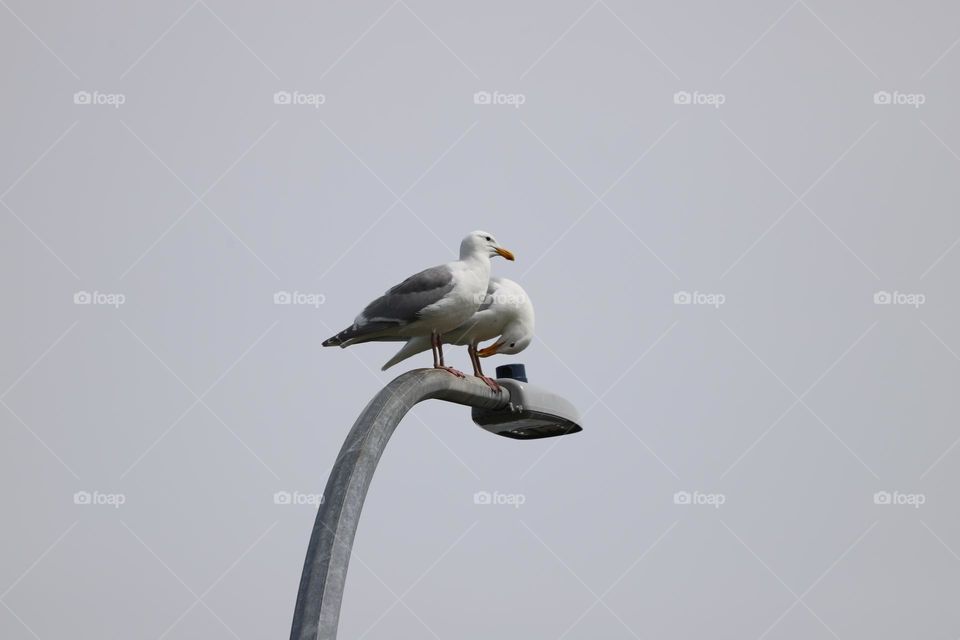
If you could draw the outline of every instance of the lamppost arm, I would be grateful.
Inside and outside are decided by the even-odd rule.
[[[506,387],[497,394],[476,378],[458,378],[445,371],[433,369],[418,369],[403,374],[386,385],[367,405],[349,432],[331,471],[318,512],[309,543],[298,593],[290,640],[335,640],[343,592],[352,546],[365,497],[378,462],[393,432],[401,420],[415,404],[428,399],[438,399],[479,408],[495,410],[509,406],[510,394]]]

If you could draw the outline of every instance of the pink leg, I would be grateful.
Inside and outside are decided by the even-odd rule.
[[[459,378],[465,378],[465,374],[453,367],[445,366],[444,361],[442,347],[442,336],[437,332],[433,332],[433,338],[435,342],[436,351],[435,352],[435,357],[438,353],[438,361],[436,357],[434,366],[435,368],[445,370]]]
[[[468,348],[468,350],[474,370],[474,376],[479,378],[489,387],[494,391],[499,393],[501,391],[501,387],[494,379],[484,375],[482,369],[479,357],[477,354],[476,345],[472,343]]]
[[[441,366],[441,362],[438,357],[437,344],[437,335],[436,331],[431,331],[431,348],[433,357],[434,365],[433,363],[434,368],[438,368]]]

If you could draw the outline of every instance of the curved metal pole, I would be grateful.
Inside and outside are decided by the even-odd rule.
[[[403,374],[392,381],[373,398],[360,415],[347,436],[330,474],[312,531],[299,587],[290,640],[335,640],[343,591],[352,547],[364,500],[378,462],[395,428],[410,409],[422,400],[437,399],[487,409],[497,409],[509,405],[509,393],[505,388],[498,394],[474,377],[460,379],[445,371],[430,369],[418,369]]]

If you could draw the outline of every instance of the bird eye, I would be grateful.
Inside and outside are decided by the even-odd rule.
[[[513,348],[511,347],[515,347],[515,343],[510,343],[510,347]]]
[[[490,236],[486,236],[485,239],[487,241],[492,241],[492,238]]]

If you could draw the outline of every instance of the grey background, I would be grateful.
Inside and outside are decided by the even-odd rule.
[[[495,262],[495,273],[520,280],[537,306],[538,338],[520,359],[535,382],[564,394],[585,412],[585,432],[575,437],[525,443],[493,437],[472,426],[462,406],[421,405],[399,430],[372,487],[358,536],[341,619],[343,638],[956,638],[960,633],[960,518],[956,509],[960,308],[957,302],[958,244],[960,12],[951,2],[509,2],[236,3],[208,0],[150,3],[1,1],[0,185],[3,295],[0,428],[4,539],[0,553],[0,635],[4,638],[285,638],[315,507],[274,504],[275,491],[319,493],[347,429],[366,401],[392,376],[378,371],[393,349],[383,344],[340,351],[319,347],[373,296],[415,270],[448,260],[467,231],[487,228],[519,256],[516,263]],[[924,294],[922,307],[873,304],[879,290]],[[673,304],[677,291],[722,293],[722,307]],[[274,104],[280,90],[324,94],[322,107]],[[73,304],[77,291],[122,293],[121,307]],[[522,107],[474,104],[474,92],[523,93]],[[273,304],[279,290],[323,294],[320,307]],[[724,94],[722,107],[674,104],[677,91]],[[722,507],[674,504],[678,490],[724,495]],[[874,104],[880,90],[924,94],[923,106]],[[522,507],[474,504],[478,490],[523,495]],[[878,490],[923,495],[922,507],[874,504]],[[73,103],[77,91],[124,94],[122,107]],[[124,495],[122,507],[73,503],[78,491]]]

